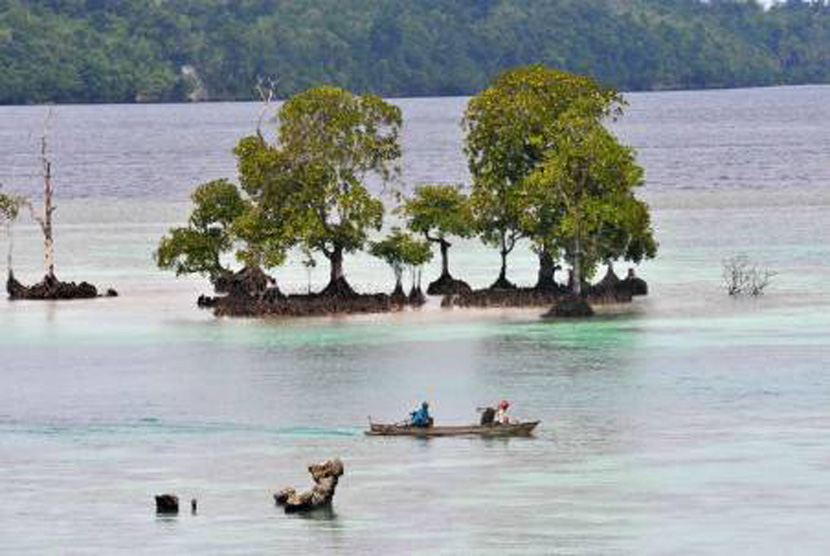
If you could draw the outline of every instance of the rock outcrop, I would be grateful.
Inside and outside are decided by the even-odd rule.
[[[159,514],[174,515],[179,513],[179,501],[178,497],[172,494],[155,495],[156,509],[157,513]]]
[[[330,507],[334,496],[339,479],[344,474],[344,467],[341,459],[332,459],[319,464],[309,465],[308,470],[315,484],[310,491],[298,492],[292,487],[285,488],[275,494],[274,499],[276,504],[284,508],[286,513],[306,512]]]

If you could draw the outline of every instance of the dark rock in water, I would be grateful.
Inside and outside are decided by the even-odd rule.
[[[157,514],[168,514],[166,515],[178,514],[179,510],[179,500],[177,496],[171,494],[155,495],[156,507]]]
[[[197,301],[197,306],[201,308],[210,308],[215,306],[216,302],[216,298],[204,295],[200,295]]]
[[[335,493],[339,478],[344,472],[343,463],[338,458],[318,464],[309,466],[308,470],[315,484],[311,491],[299,492],[290,487],[281,490],[274,495],[275,504],[284,507],[286,513],[306,512],[330,507]]]
[[[438,279],[430,283],[427,288],[427,295],[448,295],[469,293],[472,292],[472,288],[463,280],[454,279],[449,273],[441,275]]]
[[[191,508],[191,514],[196,516],[197,512],[197,501],[194,497],[190,502]]]
[[[72,282],[63,282],[50,275],[45,276],[40,282],[31,286],[26,286],[20,283],[10,271],[7,281],[6,287],[10,300],[56,300],[89,299],[98,297],[98,291],[95,286],[87,282],[76,283]]]
[[[80,283],[77,287],[78,296],[85,298],[93,298],[98,296],[97,288],[93,285],[85,281]]]
[[[583,297],[570,295],[557,300],[553,307],[544,317],[569,318],[580,318],[593,316],[594,312],[587,300]]]
[[[632,296],[644,296],[648,294],[648,286],[646,281],[636,276],[633,268],[629,268],[627,277],[619,283],[618,288],[625,291]]]
[[[118,297],[119,295],[117,291],[115,289],[109,288],[106,292],[105,297]]]

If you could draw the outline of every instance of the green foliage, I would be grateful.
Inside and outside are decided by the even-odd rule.
[[[452,236],[467,238],[473,234],[473,222],[468,198],[460,186],[444,184],[427,184],[417,186],[412,197],[404,201],[401,211],[407,220],[409,229],[416,233],[423,234],[429,241],[437,241]]]
[[[0,223],[4,223],[7,225],[11,225],[19,216],[21,210],[26,204],[28,200],[24,197],[0,192]]]
[[[378,176],[384,184],[394,180],[400,172],[397,162],[401,155],[399,137],[402,120],[400,109],[375,96],[359,96],[330,86],[306,91],[290,99],[279,110],[278,142],[273,147],[258,137],[244,139],[237,148],[242,186],[256,201],[263,214],[272,222],[281,222],[287,233],[313,251],[318,251],[332,261],[332,279],[339,277],[343,252],[351,252],[363,248],[369,230],[379,230],[382,224],[384,209],[382,202],[369,192],[364,182],[369,175]]]
[[[192,273],[198,273],[207,276],[214,282],[228,271],[221,262],[222,254],[231,251],[234,246],[235,237],[233,229],[237,219],[245,213],[249,206],[235,186],[226,180],[217,180],[200,185],[191,196],[194,206],[187,226],[171,229],[168,235],[163,237],[155,254],[155,258],[159,268],[174,270],[177,275]]]
[[[634,197],[634,189],[642,184],[643,170],[637,163],[633,149],[621,145],[614,136],[595,119],[567,112],[556,124],[557,146],[545,153],[544,160],[528,179],[528,188],[536,202],[552,207],[561,215],[546,232],[545,242],[563,249],[566,258],[572,262],[575,273],[574,287],[578,290],[583,276],[591,277],[597,263],[623,257],[636,262],[645,257],[654,257],[657,247],[651,228],[647,206]]]
[[[13,251],[14,247],[13,226],[18,217],[23,207],[30,206],[27,197],[11,194],[5,194],[0,191],[0,224],[4,225],[8,239],[7,264],[9,274],[11,277],[13,270]],[[3,184],[0,184],[1,189]]]
[[[830,4],[825,0],[779,2],[766,11],[755,0],[544,0],[489,0],[469,2],[450,0],[296,0],[281,3],[268,0],[142,0],[120,1],[74,0],[7,0],[0,4],[0,103],[177,101],[186,99],[201,82],[212,99],[252,99],[258,77],[278,77],[278,93],[284,97],[326,83],[358,91],[375,91],[388,96],[473,95],[504,68],[537,62],[588,75],[622,90],[752,86],[773,84],[830,82]],[[197,80],[185,74],[185,66],[195,69]]]
[[[248,266],[275,268],[283,263],[288,249],[299,244],[312,262],[311,251],[318,251],[331,260],[333,280],[341,277],[343,253],[363,248],[369,231],[381,228],[384,206],[365,187],[364,181],[368,175],[376,175],[386,184],[400,174],[396,163],[400,156],[399,135],[402,121],[399,109],[374,96],[356,96],[347,91],[326,87],[304,92],[286,102],[279,111],[278,142],[272,146],[260,134],[242,138],[235,148],[241,190],[226,180],[218,180],[200,186],[192,195],[194,207],[187,227],[174,229],[161,242],[156,257],[159,267],[173,269],[178,273],[203,273],[215,281],[229,271],[221,264],[221,256],[235,248],[236,259]]]
[[[370,243],[370,253],[390,265],[395,275],[396,281],[396,287],[400,286],[402,273],[405,267],[418,268],[429,262],[433,256],[428,241],[416,239],[396,226],[385,239]]]
[[[499,248],[502,258],[502,269],[499,282],[506,281],[506,259],[520,238],[529,236],[545,242],[545,231],[555,224],[556,212],[528,192],[525,181],[550,151],[557,149],[560,140],[558,122],[567,113],[594,120],[620,113],[622,100],[616,91],[602,87],[590,78],[535,65],[509,70],[501,74],[491,86],[472,98],[465,113],[463,124],[466,132],[465,149],[473,179],[471,201],[479,233],[484,243]]]

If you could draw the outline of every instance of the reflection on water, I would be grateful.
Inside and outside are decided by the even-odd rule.
[[[830,388],[829,190],[825,163],[830,144],[827,86],[762,90],[632,95],[632,109],[617,129],[640,150],[663,254],[642,268],[653,295],[588,322],[544,322],[537,311],[444,311],[434,299],[421,311],[347,318],[235,320],[215,319],[192,304],[205,285],[201,279],[177,279],[152,269],[151,252],[159,235],[184,217],[186,193],[194,182],[233,172],[230,144],[256,118],[253,105],[59,107],[55,147],[63,184],[58,223],[58,274],[118,287],[123,297],[71,303],[0,302],[0,525],[3,552],[18,553],[207,553],[270,553],[287,550],[338,554],[461,553],[767,553],[823,553],[830,542],[824,523],[830,508],[829,414],[826,407]],[[410,125],[405,139],[411,180],[465,180],[457,121],[464,99],[401,100]],[[477,407],[509,398],[515,418],[543,421],[533,439],[366,438],[367,418],[395,422],[427,398],[438,423],[475,423]],[[307,464],[337,456],[346,464],[331,514],[293,517],[274,507],[271,494],[285,485],[309,485]],[[731,300],[719,289],[720,259],[743,251],[780,272],[767,296],[759,300]],[[0,108],[0,181],[12,186],[31,149],[14,134],[37,114],[38,108]],[[453,270],[479,287],[498,273],[498,255],[472,242],[457,242]],[[347,260],[348,275],[359,289],[387,288],[392,279],[382,263],[358,256]],[[199,500],[199,515],[156,519],[151,497],[161,491]],[[18,231],[19,275],[34,280],[40,264],[38,231],[26,225]],[[511,277],[522,284],[534,281],[536,257],[524,246],[511,257]],[[283,287],[306,287],[302,265],[291,263],[277,274]]]

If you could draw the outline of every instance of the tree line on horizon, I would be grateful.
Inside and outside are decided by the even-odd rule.
[[[365,250],[389,264],[395,275],[395,292],[402,295],[401,274],[408,267],[417,277],[412,285],[420,291],[420,268],[432,258],[432,246],[440,247],[442,274],[433,284],[450,293],[461,284],[449,274],[448,252],[455,238],[477,237],[501,257],[501,270],[490,290],[516,290],[508,275],[508,257],[520,241],[528,241],[539,258],[538,290],[559,290],[553,276],[559,261],[572,268],[571,293],[577,299],[598,266],[620,260],[638,263],[657,254],[648,206],[634,195],[644,178],[633,149],[620,143],[604,124],[620,115],[626,103],[618,91],[601,86],[594,79],[537,65],[508,69],[469,101],[463,117],[464,147],[472,179],[468,187],[447,183],[418,184],[408,195],[402,186],[400,133],[403,122],[400,108],[375,95],[360,95],[335,87],[311,88],[288,99],[277,111],[276,139],[269,142],[259,125],[255,134],[241,138],[234,150],[239,178],[214,180],[198,186],[192,194],[193,208],[187,223],[162,236],[155,257],[158,267],[182,274],[203,274],[220,292],[240,274],[280,268],[292,253],[302,252],[307,266],[316,266],[317,256],[329,263],[330,280],[318,296],[354,299],[357,295],[346,280],[345,255]],[[371,239],[384,228],[385,203],[366,186],[369,178],[382,181],[407,229],[392,228],[383,239]],[[235,275],[233,261],[244,266]]]
[[[786,0],[766,9],[755,0],[572,0],[479,0],[472,2],[453,0],[235,0],[7,0],[0,5],[0,104],[95,102],[182,101],[192,98],[215,100],[246,100],[255,98],[254,86],[260,78],[276,78],[276,92],[281,98],[323,84],[388,96],[469,95],[485,87],[502,69],[538,62],[589,76],[608,86],[624,90],[731,87],[830,82],[830,2],[826,0]]]

